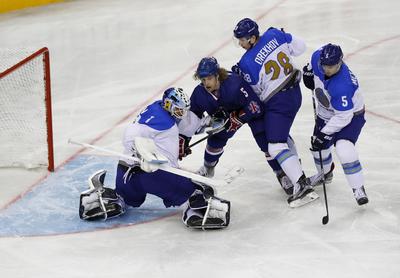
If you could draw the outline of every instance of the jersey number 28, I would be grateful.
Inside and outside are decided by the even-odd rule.
[[[272,75],[271,80],[274,80],[278,78],[282,68],[283,70],[285,75],[289,75],[293,70],[293,65],[290,63],[289,58],[284,52],[279,52],[277,56],[277,60],[269,60],[264,64],[265,71],[267,75],[271,73],[272,71]]]

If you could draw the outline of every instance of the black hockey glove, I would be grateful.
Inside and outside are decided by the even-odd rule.
[[[241,71],[238,65],[239,64],[236,64],[232,66],[231,69],[232,72],[237,74],[240,75],[241,75]]]
[[[303,80],[304,84],[308,89],[313,90],[315,89],[314,76],[313,70],[312,69],[310,65],[310,64],[306,63],[308,64],[303,67]]]
[[[229,118],[229,114],[224,110],[223,109],[219,109],[218,111],[213,114],[212,115],[213,120],[216,121],[221,120],[225,120]]]
[[[179,134],[179,160],[181,160],[188,155],[190,155],[192,152],[190,148],[188,147],[191,139],[191,137],[188,137],[181,134]]]
[[[320,131],[318,131],[318,133],[314,136],[311,139],[311,146],[312,146],[311,150],[313,151],[317,151],[321,150],[328,149],[329,144],[333,137],[330,135],[328,135]]]
[[[234,132],[238,130],[244,123],[239,117],[240,116],[240,112],[234,111],[229,114],[229,119],[225,125],[226,131],[229,132]]]

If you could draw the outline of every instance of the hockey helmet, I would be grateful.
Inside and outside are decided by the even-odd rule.
[[[220,68],[216,58],[212,57],[206,57],[202,59],[201,60],[197,68],[196,73],[195,75],[200,78],[204,78],[208,76],[215,75],[218,73],[219,69]]]
[[[259,37],[259,32],[257,23],[249,18],[244,18],[238,22],[233,31],[235,38],[239,39],[242,38],[249,38],[254,35],[254,36]]]
[[[178,88],[172,87],[170,88],[169,88],[164,92],[162,100],[163,108],[169,112],[172,116],[178,119],[179,119],[183,118],[186,114],[190,107],[190,101],[189,97],[185,94],[182,88]]]
[[[330,43],[324,46],[323,45],[320,56],[320,61],[321,65],[331,66],[334,65],[338,64],[342,61],[343,57],[343,53],[339,45],[335,45]]]

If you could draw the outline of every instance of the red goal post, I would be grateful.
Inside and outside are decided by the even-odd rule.
[[[45,47],[35,51],[23,50],[6,50],[0,49],[0,167],[20,167],[33,168],[47,166],[49,171],[54,171],[53,133],[52,128],[52,119],[50,73],[49,49]]]

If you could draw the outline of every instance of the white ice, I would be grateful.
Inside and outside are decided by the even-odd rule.
[[[230,142],[218,167],[217,177],[234,165],[243,165],[247,172],[228,187],[219,189],[220,194],[232,202],[232,220],[229,229],[212,232],[197,232],[186,229],[177,215],[148,223],[103,231],[44,237],[0,237],[0,277],[270,277],[370,277],[391,278],[400,277],[400,191],[399,187],[400,173],[398,148],[400,141],[400,83],[399,78],[400,2],[396,0],[308,1],[281,0],[269,1],[178,0],[173,1],[83,0],[73,1],[0,15],[1,48],[46,47],[50,48],[53,100],[56,166],[62,165],[80,149],[67,144],[68,137],[120,151],[122,129],[141,107],[159,97],[165,88],[177,84],[190,93],[196,83],[191,77],[197,62],[204,56],[215,55],[222,66],[229,67],[238,60],[243,51],[231,42],[232,27],[243,17],[257,18],[262,30],[270,26],[281,27],[307,41],[307,52],[296,60],[300,68],[307,62],[313,50],[327,42],[339,43],[347,56],[346,61],[358,77],[364,92],[367,110],[367,123],[357,145],[363,167],[370,204],[358,207],[341,169],[337,167],[333,183],[328,188],[330,221],[325,227],[320,223],[325,211],[322,200],[298,209],[289,209],[283,193],[246,127]],[[0,172],[0,207],[4,207],[32,187],[46,173],[39,171],[3,168]],[[292,128],[305,171],[309,174],[315,170],[308,148],[313,122],[313,116],[310,93],[303,86],[303,105]],[[199,145],[183,164],[187,168],[195,169],[201,165],[204,145]]]

